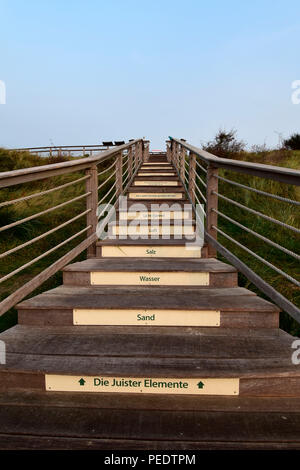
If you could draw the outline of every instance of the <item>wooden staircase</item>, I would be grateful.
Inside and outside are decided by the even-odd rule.
[[[112,237],[97,242],[96,257],[66,266],[63,271],[63,285],[18,304],[18,325],[0,335],[7,347],[7,363],[0,366],[0,448],[9,449],[300,449],[300,369],[291,362],[293,337],[279,329],[279,308],[246,289],[239,287],[236,268],[208,256],[207,245],[188,250],[185,243],[194,240],[195,226],[191,210],[184,215],[178,210],[153,211],[151,228],[146,210],[137,215],[143,222],[135,239],[125,238],[128,220],[136,217],[135,203],[142,202],[148,209],[152,203],[184,205],[188,200],[174,168],[162,153],[150,157],[141,167],[128,192],[128,210],[118,210],[118,223]],[[171,221],[171,234],[168,239],[163,237],[164,219],[169,216]],[[191,222],[181,238],[176,235],[182,225],[182,216]]]

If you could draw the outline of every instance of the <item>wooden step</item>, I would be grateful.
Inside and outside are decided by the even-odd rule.
[[[184,195],[183,192],[175,192],[174,188],[172,188],[172,191],[165,192],[152,191],[145,192],[140,190],[139,191],[135,191],[131,190],[128,195],[130,199],[135,200],[150,200],[154,201],[154,200],[158,201],[169,200],[182,200]]]
[[[100,401],[98,394],[68,393],[13,390],[0,394],[0,449],[5,450],[101,450],[108,451],[153,450],[172,451],[203,450],[294,450],[300,448],[299,428],[300,424],[300,398],[287,397],[224,397],[176,395],[134,395],[106,394],[102,392]]]
[[[147,259],[143,258],[138,260],[126,258],[111,258],[109,263],[104,259],[90,259],[85,261],[72,264],[64,268],[63,272],[64,284],[69,285],[90,285],[94,286],[101,285],[154,285],[158,286],[169,285],[175,286],[184,285],[188,286],[233,287],[237,286],[237,273],[235,268],[212,258],[210,259],[191,259],[187,260],[177,259],[168,260],[163,258],[159,259],[151,258]]]
[[[149,244],[122,244],[122,241],[112,245],[104,245],[100,243],[97,246],[96,257],[133,257],[138,258],[142,257],[161,258],[195,258],[208,257],[206,251],[201,248],[188,249],[183,245],[154,245],[149,239]]]
[[[160,238],[152,239],[143,239],[139,238],[134,241],[130,238],[125,240],[117,239],[106,239],[97,242],[96,251],[96,257],[134,257],[175,258],[208,258],[208,252],[207,245],[199,246],[201,245],[190,246],[190,240],[185,238],[179,239],[171,238],[166,241]]]
[[[55,329],[51,327],[43,328],[19,325],[0,335],[7,346],[7,361],[5,365],[0,365],[0,390],[15,389],[29,389],[44,391],[111,393],[182,394],[200,395],[273,396],[300,397],[300,370],[291,364],[291,344],[294,338],[286,334],[268,337],[242,337],[229,335],[209,336],[163,335],[163,341],[154,341],[153,335],[112,334],[102,334],[94,328],[86,327],[84,332],[76,326]]]
[[[171,187],[175,186],[175,187],[179,186],[183,186],[178,182],[180,181],[161,180],[151,180],[139,179],[135,179],[134,184],[134,186],[150,186],[155,187],[153,186]]]
[[[195,233],[195,227],[192,223],[188,225],[187,223],[183,224],[161,223],[147,223],[143,220],[139,221],[135,219],[134,225],[128,223],[125,224],[121,222],[118,224],[113,224],[112,229],[112,235],[140,236],[141,235],[157,235],[161,236],[166,235],[177,235],[181,236],[194,235]],[[156,222],[155,220],[152,222]]]
[[[179,220],[177,221],[184,220],[192,219],[192,214],[191,210],[171,210],[165,211],[153,210],[149,211],[137,210],[118,210],[117,213],[117,220],[133,220],[137,219],[146,220]]]
[[[35,325],[73,325],[79,324],[112,325],[131,325],[139,329],[145,325],[150,325],[155,334],[163,334],[161,329],[153,330],[156,326],[166,325],[175,327],[180,326],[235,328],[263,328],[270,329],[278,327],[279,315],[279,309],[272,304],[258,297],[250,291],[242,288],[213,289],[183,288],[177,288],[175,295],[173,289],[166,287],[161,287],[158,292],[156,287],[120,287],[116,288],[108,287],[95,288],[87,287],[72,287],[62,286],[25,301],[18,305],[18,320],[20,324]],[[153,316],[151,320],[137,316]],[[185,330],[180,330],[181,334],[187,334]]]

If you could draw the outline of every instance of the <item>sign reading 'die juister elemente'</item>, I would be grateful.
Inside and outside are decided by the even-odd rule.
[[[180,378],[128,377],[80,376],[58,375],[47,374],[45,377],[45,386],[47,391],[103,392],[116,393],[139,393],[162,394],[182,394],[205,395],[239,395],[239,378]]]

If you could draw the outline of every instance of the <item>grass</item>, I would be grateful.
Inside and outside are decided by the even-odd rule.
[[[86,210],[86,198],[79,200],[34,219],[11,228],[0,233],[0,253],[3,253],[28,241],[56,227]],[[85,193],[85,180],[62,189],[48,194],[0,208],[0,216],[1,226],[5,226],[23,218],[60,204]],[[54,247],[81,230],[86,226],[86,215],[78,219],[40,240],[0,260],[0,272],[2,277]],[[85,233],[43,258],[6,281],[0,284],[0,301],[1,301],[61,257],[85,238]],[[75,180],[84,176],[84,172],[78,172],[55,177],[2,189],[0,193],[0,202],[17,199],[32,194],[47,190]],[[0,171],[8,171],[21,168],[41,165],[69,160],[69,158],[61,157],[56,159],[40,157],[24,152],[10,152],[0,148]],[[27,297],[32,296],[60,285],[62,281],[61,273],[57,273]],[[17,318],[16,309],[12,309],[0,318],[0,332],[16,324]],[[113,161],[109,160],[98,166],[99,172],[111,165]],[[86,253],[82,252],[74,261],[86,259]],[[108,189],[105,185],[99,192],[100,199]],[[106,174],[99,177],[99,184],[108,176]],[[114,181],[113,177],[110,184]]]
[[[300,229],[300,214],[299,207],[242,189],[220,180],[218,192],[248,207]],[[282,246],[296,253],[300,254],[300,238],[298,234],[237,207],[219,197],[218,210],[243,225]],[[219,215],[218,220],[218,227],[231,237],[294,278],[299,280],[299,261],[289,255],[261,240]],[[272,286],[300,308],[300,289],[287,279],[259,261],[225,237],[219,234],[218,239],[222,244],[238,257],[255,272]],[[299,188],[274,181],[224,170],[219,170],[219,175],[242,184],[267,192],[291,199],[299,201],[300,197]],[[279,150],[256,153],[249,153],[245,152],[238,156],[241,160],[300,169],[300,151],[293,151]],[[300,335],[300,325],[285,312],[281,312],[280,323],[281,328],[294,335]],[[254,291],[262,297],[267,298],[243,275],[239,273],[239,285]],[[225,259],[220,256],[218,257],[224,261]]]
[[[55,227],[85,210],[85,198],[38,218],[19,225],[0,234],[0,253],[7,251]],[[218,192],[247,206],[299,228],[300,224],[299,208],[294,206],[243,190],[221,181]],[[299,276],[299,263],[293,258],[272,247],[219,216],[218,226],[226,233],[293,277]],[[83,193],[85,186],[83,181],[76,185],[0,209],[0,217],[1,225],[5,225],[73,198]],[[219,210],[240,223],[293,251],[299,254],[299,237],[291,232],[220,200]],[[0,260],[1,277],[43,253],[85,227],[85,216],[28,247]],[[284,278],[221,236],[219,240],[251,268],[276,289],[300,307],[300,289]],[[84,239],[82,235],[0,285],[0,300],[5,298],[59,258]],[[0,202],[15,199],[46,190],[82,177],[85,173],[79,172],[2,189],[0,193]],[[299,188],[242,174],[220,170],[220,175],[249,186],[296,200],[300,197]],[[67,156],[54,159],[35,156],[25,152],[11,152],[0,148],[0,172],[68,160]],[[255,153],[243,153],[238,156],[242,160],[300,169],[300,151],[263,151]],[[61,273],[57,273],[28,296],[28,298],[60,285],[62,281]],[[300,327],[290,316],[283,312],[281,316],[281,327],[292,334],[300,335]],[[16,324],[17,314],[14,308],[0,318],[0,332]],[[254,291],[262,297],[266,297],[242,275],[238,275],[240,285]],[[111,160],[99,166],[100,171],[112,164]],[[107,190],[106,186],[99,191],[99,201]],[[87,257],[84,251],[75,260],[82,260]],[[106,178],[107,174],[100,177],[99,184]]]

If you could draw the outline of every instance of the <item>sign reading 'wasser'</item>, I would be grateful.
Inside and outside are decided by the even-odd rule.
[[[93,392],[126,393],[174,394],[209,395],[239,395],[239,378],[176,378],[130,377],[77,376],[59,375],[47,375],[45,377],[45,386],[47,391]]]

